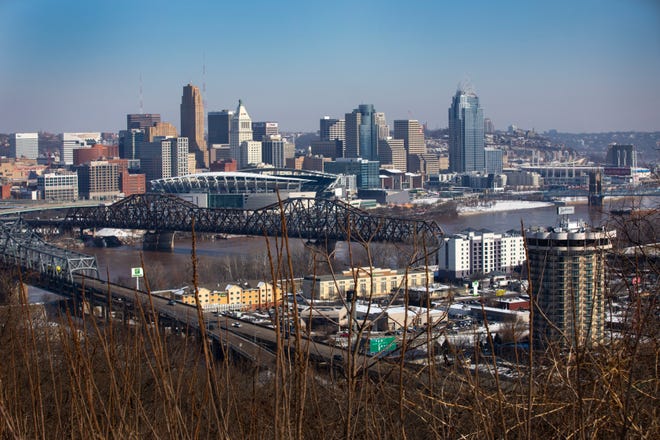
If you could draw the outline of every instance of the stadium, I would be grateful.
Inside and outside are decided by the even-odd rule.
[[[232,172],[207,172],[154,180],[150,182],[152,192],[176,195],[201,207],[217,208],[257,209],[278,202],[278,195],[281,200],[294,197],[328,198],[334,196],[334,189],[338,184],[336,175],[303,170],[271,168],[256,168]]]

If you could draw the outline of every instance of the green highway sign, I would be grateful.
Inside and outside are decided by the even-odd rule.
[[[136,278],[140,278],[143,277],[143,271],[142,267],[136,267],[131,269],[132,277]]]

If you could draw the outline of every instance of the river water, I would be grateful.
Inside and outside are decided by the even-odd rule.
[[[131,267],[147,266],[156,264],[164,270],[173,272],[190,271],[192,240],[184,236],[176,236],[173,252],[143,251],[140,244],[130,245],[114,248],[101,248],[87,247],[82,251],[96,256],[101,278],[107,278],[108,273],[111,280],[116,281],[121,278],[130,279]],[[502,212],[486,212],[463,215],[450,215],[434,218],[446,234],[457,233],[467,228],[480,229],[487,229],[494,232],[504,232],[512,229],[521,231],[521,222],[525,228],[535,226],[553,226],[558,224],[557,209],[554,205],[532,209],[514,210]],[[209,263],[229,257],[243,257],[265,256],[267,252],[266,238],[261,237],[234,237],[234,238],[210,240],[198,240],[196,250],[199,261]],[[575,214],[569,217],[573,219],[580,219],[594,226],[606,225],[611,219],[609,210],[630,207],[630,203],[620,200],[614,200],[606,204],[603,208],[592,208],[585,204],[574,204]],[[658,197],[643,203],[642,208],[658,208],[659,203]],[[302,240],[290,240],[290,246],[295,252],[305,246]],[[270,250],[275,253],[275,239],[269,239]]]

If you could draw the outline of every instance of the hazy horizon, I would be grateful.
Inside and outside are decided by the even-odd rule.
[[[660,131],[660,6],[651,0],[558,1],[551,3],[474,1],[469,11],[457,2],[418,1],[413,4],[389,1],[353,3],[341,0],[328,4],[300,1],[277,3],[254,1],[247,5],[197,0],[178,5],[153,1],[100,3],[65,0],[59,2],[6,0],[0,4],[4,27],[0,29],[0,53],[4,65],[0,72],[0,132],[63,132],[94,131],[115,132],[125,127],[127,113],[140,113],[140,75],[144,113],[161,113],[162,119],[179,127],[179,108],[183,86],[190,82],[205,90],[206,111],[234,109],[241,98],[254,121],[277,120],[282,131],[316,132],[321,116],[341,118],[361,103],[369,103],[387,115],[388,124],[395,119],[418,119],[430,129],[445,128],[450,99],[460,81],[471,80],[485,113],[499,131],[511,124],[541,132],[551,129],[569,133],[591,133],[621,131]]]

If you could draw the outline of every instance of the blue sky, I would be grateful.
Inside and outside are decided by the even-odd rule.
[[[485,113],[500,129],[512,124],[541,131],[553,128],[571,133],[621,130],[660,131],[660,3],[655,0],[491,1],[452,2],[432,1],[251,1],[237,2],[189,0],[182,3],[142,0],[0,0],[0,132],[31,131],[116,131],[124,127],[126,113],[139,113],[141,74],[144,113],[158,113],[178,127],[182,87],[189,82],[206,89],[207,110],[234,109],[240,97],[254,120],[276,120],[283,130],[316,131],[321,116],[341,117],[361,103],[373,103],[377,111],[385,111],[388,120],[413,118],[427,123],[430,128],[447,127],[447,108],[459,82],[469,79],[478,93]]]

